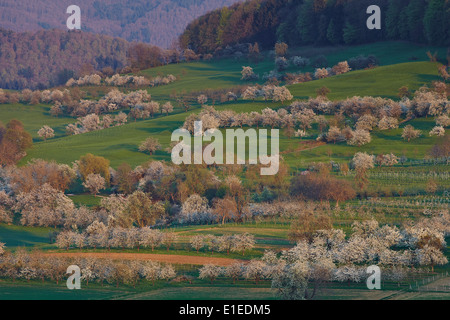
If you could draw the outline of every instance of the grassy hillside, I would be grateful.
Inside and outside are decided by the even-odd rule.
[[[333,100],[343,99],[353,96],[378,96],[386,98],[397,99],[399,90],[402,86],[406,86],[411,90],[415,90],[424,85],[430,83],[439,79],[437,63],[425,62],[412,62],[378,67],[372,70],[360,70],[341,75],[328,78],[317,81],[313,81],[301,84],[295,85],[290,88],[292,93],[296,99],[305,99],[312,96],[316,96],[316,90],[323,86],[328,87],[331,91],[329,98]]]
[[[49,244],[50,240],[48,235],[55,230],[51,228],[29,227],[25,227],[21,226],[13,225],[0,224],[0,242],[6,243],[8,247],[29,247],[33,246],[42,247]]]
[[[26,130],[31,134],[34,139],[38,139],[37,131],[44,125],[47,125],[51,127],[55,130],[55,135],[60,136],[65,135],[65,127],[67,124],[76,121],[72,118],[68,117],[61,117],[57,118],[53,117],[49,114],[50,109],[50,105],[40,105],[8,104],[0,104],[0,121],[4,124],[13,119],[17,119],[24,123]]]
[[[132,122],[126,125],[74,136],[65,136],[60,134],[57,138],[46,141],[37,140],[34,146],[22,163],[34,158],[52,159],[62,163],[70,163],[88,152],[107,157],[115,168],[125,161],[132,165],[137,165],[150,159],[150,157],[138,151],[138,145],[149,136],[158,138],[165,148],[170,144],[170,138],[172,131],[181,126],[189,113],[179,113],[144,121]],[[415,89],[438,78],[436,64],[428,62],[414,62],[385,66],[368,70],[357,71],[335,77],[294,85],[289,88],[297,100],[316,95],[316,89],[325,86],[331,89],[330,99],[343,99],[355,95],[369,95],[395,98],[399,88],[404,85]],[[360,149],[344,145],[328,145],[309,151],[302,152],[300,159],[296,153],[286,155],[286,159],[294,167],[302,161],[323,161],[327,151],[330,147],[337,158],[347,159],[359,150],[378,152],[389,150],[406,150],[406,154],[413,155],[412,150],[418,149],[420,157],[427,151],[435,139],[425,136],[408,144],[402,142],[399,129],[388,132],[375,132],[372,143]],[[12,113],[25,122],[25,126],[35,137],[40,124],[56,125],[58,133],[62,133],[64,122],[75,122],[75,118],[55,119],[48,116],[46,107],[23,107],[33,110],[30,115],[24,118],[20,117],[20,112]],[[227,74],[226,70],[216,65],[213,72],[211,64],[198,63],[189,65],[192,69],[195,64],[201,70],[209,68],[209,72],[205,71],[207,80],[198,75],[190,74],[189,83],[198,89],[201,83],[219,87],[225,85],[220,81],[227,81],[227,76],[221,78],[215,83],[207,77],[217,78],[221,72]],[[228,103],[218,106],[218,110],[229,109],[241,112],[259,111],[267,107],[276,108],[282,107],[282,103],[275,103],[259,101],[253,102],[240,100],[235,103]],[[281,146],[283,151],[289,149],[296,150],[299,140],[282,137]],[[429,131],[434,125],[432,119],[419,119],[413,124],[421,129]],[[165,87],[149,89],[157,101],[159,95],[167,98],[165,90],[171,90]],[[169,154],[164,151],[158,151],[152,158],[158,160],[170,160]],[[170,73],[175,66],[168,66],[166,72]],[[181,86],[182,80],[172,85]],[[199,112],[199,106],[190,112]],[[237,83],[229,79],[229,85]],[[227,71],[231,79],[232,71]],[[4,106],[7,115],[8,107]],[[186,64],[178,67],[186,68]],[[317,134],[312,130],[311,134]]]
[[[181,93],[182,92],[199,91],[208,88],[216,89],[245,84],[244,82],[240,80],[242,67],[249,65],[254,68],[254,73],[261,75],[274,69],[274,65],[273,60],[266,57],[265,60],[257,64],[248,62],[245,58],[238,60],[230,59],[208,62],[198,62],[169,65],[161,67],[149,69],[141,72],[142,75],[151,76],[173,74],[180,78],[179,80],[169,85],[150,89],[151,94],[156,100],[160,99],[165,100],[171,94],[175,92]],[[380,66],[384,66],[409,62],[429,61],[426,52],[437,52],[440,59],[445,59],[446,55],[446,48],[431,47],[403,42],[381,42],[372,44],[340,47],[328,47],[322,48],[312,47],[290,48],[290,54],[309,58],[313,61],[318,55],[324,55],[327,59],[330,67],[338,63],[360,55],[374,55],[378,58]],[[314,68],[310,66],[300,69],[291,66],[286,72],[313,72]],[[264,83],[261,79],[260,83]]]

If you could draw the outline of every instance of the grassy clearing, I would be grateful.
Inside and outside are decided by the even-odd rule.
[[[59,137],[65,135],[65,126],[70,123],[74,122],[74,119],[69,117],[62,117],[58,118],[52,117],[49,113],[51,105],[40,105],[8,104],[0,104],[0,121],[4,124],[13,119],[18,119],[24,124],[25,128],[32,136],[35,142],[43,140],[37,135],[37,131],[44,125],[47,125],[51,127],[55,130],[55,136]]]
[[[73,201],[76,206],[83,206],[92,207],[100,205],[100,202],[102,198],[99,196],[95,196],[88,194],[83,194],[81,195],[69,195],[69,198]]]

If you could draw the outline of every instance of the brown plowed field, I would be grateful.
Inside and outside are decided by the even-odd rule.
[[[65,252],[61,253],[57,252],[49,252],[42,255],[49,257],[81,258],[96,258],[118,260],[140,260],[145,261],[145,260],[176,264],[184,264],[199,265],[212,264],[222,266],[227,266],[239,261],[234,259],[222,258],[206,257],[182,255],[148,254],[126,253],[94,253],[72,252]]]

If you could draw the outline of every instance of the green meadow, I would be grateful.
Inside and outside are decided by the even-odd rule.
[[[11,112],[7,105],[2,105],[0,109],[1,118],[7,120],[17,118],[24,122],[26,128],[36,137],[37,130],[44,124],[56,127],[56,137],[46,141],[36,138],[33,147],[20,163],[24,164],[35,157],[70,164],[86,153],[92,153],[105,157],[111,161],[112,166],[116,167],[125,161],[134,167],[150,159],[159,160],[170,160],[169,154],[163,150],[158,151],[151,157],[138,151],[139,144],[149,136],[157,138],[163,146],[163,149],[169,146],[172,132],[182,126],[185,118],[192,112],[200,112],[200,106],[193,106],[192,110],[187,113],[177,110],[168,116],[159,115],[154,119],[135,122],[131,120],[127,125],[73,136],[64,136],[64,125],[76,122],[71,118],[60,119],[49,117],[47,107],[20,106],[24,109],[28,108],[32,110],[25,116],[21,118],[20,111]],[[295,85],[288,87],[296,99],[305,99],[316,96],[316,89],[326,85],[331,91],[330,98],[336,100],[358,95],[362,96],[367,95],[386,97],[395,99],[399,88],[404,85],[414,89],[438,79],[436,63],[427,62],[413,62],[375,68],[375,69],[356,71],[346,74],[329,78]],[[302,152],[300,160],[313,161],[323,160],[327,150],[331,148],[337,157],[347,159],[358,150],[378,152],[386,151],[386,147],[393,150],[405,149],[407,154],[411,155],[414,149],[418,149],[421,158],[426,153],[435,140],[426,134],[419,139],[409,143],[402,142],[399,129],[387,132],[374,132],[372,143],[360,148],[345,146],[328,145],[309,151]],[[260,111],[265,108],[279,108],[284,106],[280,103],[275,103],[258,100],[254,102],[240,100],[234,103],[225,103],[216,106],[218,110],[230,109],[239,112]],[[290,149],[295,150],[300,139],[289,139],[282,134],[281,145],[281,152]],[[412,124],[425,131],[430,131],[434,125],[432,119],[416,119]],[[286,159],[293,167],[298,156],[294,154],[292,158],[287,154]],[[164,89],[152,88],[150,92]],[[311,135],[318,133],[312,130]]]
[[[6,243],[9,248],[28,247],[28,248],[35,247],[44,248],[50,244],[50,234],[56,230],[52,228],[36,227],[26,227],[18,225],[12,225],[0,224],[0,242]]]

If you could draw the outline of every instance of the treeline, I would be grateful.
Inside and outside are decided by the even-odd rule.
[[[68,32],[56,30],[46,31],[41,31],[34,33],[15,33],[10,31],[0,30],[0,87],[8,89],[39,88],[64,84],[78,72],[83,72],[82,69],[99,70],[108,67],[114,69],[121,68],[127,64],[127,51],[130,45],[127,41],[120,39],[80,32]]]
[[[56,236],[56,244],[58,248],[68,250],[72,248],[77,248],[81,250],[85,248],[91,248],[95,249],[100,248],[111,250],[111,248],[122,248],[137,249],[138,251],[142,248],[154,250],[163,246],[169,251],[178,240],[178,234],[171,232],[162,232],[156,229],[151,229],[150,227],[138,228],[107,227],[101,222],[96,221],[87,227],[86,231],[81,233],[69,230],[63,231]],[[208,252],[225,252],[229,254],[232,252],[242,253],[244,256],[246,251],[253,249],[255,245],[255,240],[253,235],[247,233],[233,235],[215,236],[210,234],[206,235],[196,235],[189,238],[190,247],[198,252],[204,248]]]
[[[157,76],[151,79],[133,76],[121,76],[117,74],[127,74],[137,72],[141,70],[184,61],[210,60],[213,56],[211,54],[199,55],[190,49],[182,50],[178,47],[171,49],[164,49],[144,43],[130,43],[123,39],[77,31],[44,30],[33,33],[17,33],[0,29],[0,88],[9,89],[41,89],[63,85],[75,85],[74,78],[80,79],[78,85],[98,85],[103,77],[108,85],[151,86],[166,84],[176,80],[174,76]]]
[[[450,44],[450,2],[443,0],[362,0],[358,1],[346,0],[339,1],[311,0],[292,1],[288,0],[252,0],[226,8],[219,9],[201,17],[189,24],[185,31],[180,37],[180,43],[185,48],[190,48],[199,53],[223,53],[227,46],[232,46],[239,43],[252,43],[256,42],[266,48],[272,48],[276,42],[285,42],[290,45],[339,45],[344,44],[348,45],[388,40],[403,40],[442,46]],[[382,30],[369,30],[365,24],[369,16],[366,11],[370,5],[378,5],[382,12]]]
[[[33,33],[17,33],[0,29],[0,88],[9,89],[21,89],[25,88],[40,89],[66,84],[68,80],[74,77],[82,77],[96,73],[104,77],[111,76],[117,72],[129,73],[135,70],[159,66],[169,63],[174,59],[169,52],[154,46],[141,43],[132,44],[123,39],[77,31],[44,30]]]

